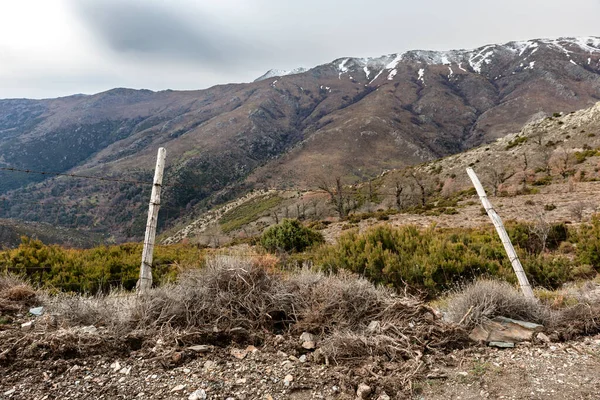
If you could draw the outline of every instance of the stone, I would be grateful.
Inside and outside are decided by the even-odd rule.
[[[250,345],[244,350],[248,353],[255,353],[259,351],[255,346],[251,345]]]
[[[389,396],[384,392],[382,392],[377,398],[377,400],[391,400],[390,396]]]
[[[29,313],[30,313],[36,316],[40,316],[43,314],[44,308],[45,307],[42,306],[38,307],[34,307],[29,309]]]
[[[242,360],[247,356],[247,352],[245,350],[233,348],[230,350],[230,354],[234,357],[238,359]]]
[[[15,394],[16,389],[14,388],[8,390],[3,393],[4,396],[9,396],[13,394],[14,392]]]
[[[207,360],[204,364],[203,368],[208,371],[216,368],[217,364],[215,361]]]
[[[552,342],[551,338],[544,334],[544,333],[541,332],[537,334],[537,339],[545,343],[550,343]]]
[[[202,400],[207,399],[207,395],[204,389],[198,389],[190,394],[188,398],[188,400]]]
[[[302,363],[305,363],[307,360],[307,356],[305,355],[303,355],[299,357],[298,360],[299,361]]]
[[[285,376],[284,380],[284,384],[285,386],[289,386],[294,379],[292,375],[289,374]]]
[[[112,368],[114,372],[116,372],[121,369],[121,366],[119,362],[117,360],[110,365],[111,370]]]
[[[196,346],[191,346],[187,348],[188,350],[199,353],[203,353],[210,352],[213,348],[212,346],[208,345],[194,345]]]
[[[508,342],[517,343],[521,342],[532,341],[533,337],[544,329],[543,325],[501,317],[497,317],[490,321],[486,321],[474,328],[471,332],[469,336],[472,340],[480,342]]]
[[[89,326],[85,326],[80,328],[80,332],[82,333],[89,334],[95,334],[99,331],[98,330],[95,326],[91,325]]]
[[[316,336],[308,332],[303,332],[300,337],[300,341],[303,342],[316,342],[317,340]]]
[[[360,383],[358,386],[356,394],[358,399],[367,399],[369,395],[370,395],[372,391],[371,387],[364,383]]]
[[[515,343],[511,342],[499,341],[490,341],[488,344],[488,346],[492,347],[505,348],[513,348],[515,347]]]
[[[33,329],[34,325],[34,321],[29,321],[21,324],[21,329],[25,331],[29,331]]]
[[[171,389],[171,392],[178,392],[184,390],[186,386],[185,384],[181,384],[176,386]]]
[[[366,330],[370,333],[374,333],[380,330],[381,329],[381,325],[379,321],[371,321],[368,326]]]
[[[123,367],[119,372],[119,373],[127,375],[129,375],[131,371],[132,367],[130,366],[128,367]]]
[[[312,341],[306,341],[302,343],[302,347],[307,350],[312,350],[316,348],[316,342]]]
[[[275,342],[276,344],[280,344],[284,342],[285,340],[285,338],[281,335],[276,335],[275,338]]]
[[[181,352],[174,352],[171,356],[171,360],[173,363],[178,364],[183,360],[183,353]]]

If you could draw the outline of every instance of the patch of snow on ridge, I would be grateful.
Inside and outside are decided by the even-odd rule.
[[[341,76],[342,74],[347,72],[348,70],[347,66],[346,68],[346,63],[351,59],[347,58],[346,57],[338,66],[339,73],[338,75],[338,79],[341,79]]]
[[[418,80],[422,81],[422,83],[426,83],[424,81],[424,69],[420,68],[422,69],[419,69],[418,74]]]
[[[363,69],[363,70],[365,73],[367,79],[369,78],[370,74],[370,72],[367,66],[366,65]]]
[[[575,42],[578,46],[584,50],[588,51],[591,53],[596,52],[600,52],[600,38],[590,37],[581,37],[579,38],[575,38]]]
[[[489,46],[485,46],[480,52],[475,55],[470,57],[468,61],[472,69],[477,73],[481,73],[481,68],[484,63],[488,64],[492,61],[488,58],[494,55],[494,50],[487,51],[488,49],[496,47],[493,45]]]
[[[308,69],[301,67],[299,67],[292,70],[286,70],[272,69],[266,72],[265,74],[254,80],[254,82],[256,82],[268,79],[274,77],[279,77],[298,74],[308,71]]]
[[[393,60],[385,65],[376,75],[369,83],[369,84],[375,81],[385,70],[389,70],[394,69],[397,64],[399,63],[402,58],[402,54],[395,54]]]
[[[508,45],[514,47],[514,50],[519,52],[519,57],[523,56],[523,55],[527,50],[532,49],[536,50],[539,45],[536,41],[528,40],[530,41],[512,42]]]
[[[388,74],[387,80],[393,80],[394,76],[397,74],[397,70],[396,69],[392,69],[394,70],[390,71],[389,76]]]

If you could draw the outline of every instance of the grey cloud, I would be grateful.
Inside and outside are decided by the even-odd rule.
[[[163,58],[183,62],[201,63],[227,68],[226,64],[236,58],[250,59],[260,55],[260,51],[239,37],[227,33],[227,29],[210,22],[209,16],[201,14],[197,9],[192,13],[186,14],[186,7],[169,7],[171,3],[161,3],[150,1],[82,0],[74,3],[77,13],[95,35],[117,53],[154,59]]]

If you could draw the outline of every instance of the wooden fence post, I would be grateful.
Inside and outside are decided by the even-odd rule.
[[[535,298],[533,291],[526,276],[522,266],[503,224],[502,220],[496,212],[488,199],[484,189],[477,176],[472,168],[467,168],[467,172],[487,213],[495,227],[503,244],[518,280],[519,284],[524,296],[528,298]]]
[[[137,283],[137,289],[138,293],[142,294],[152,287],[152,269],[153,253],[156,231],[162,185],[163,173],[165,162],[166,152],[165,148],[160,147],[158,151],[151,197],[148,214],[145,236],[139,279]]]

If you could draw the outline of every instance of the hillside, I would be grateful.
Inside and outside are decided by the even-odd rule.
[[[272,71],[253,83],[217,86],[206,90],[178,92],[117,89],[91,96],[80,95],[48,100],[0,100],[0,167],[106,176],[139,181],[150,181],[157,147],[167,147],[166,188],[161,227],[178,227],[200,215],[208,207],[233,199],[252,188],[313,188],[337,176],[348,182],[364,180],[390,170],[454,154],[519,130],[526,122],[559,111],[571,111],[590,106],[600,98],[600,38],[569,38],[555,40],[535,40],[487,46],[478,49],[442,52],[413,51],[374,58],[344,58],[305,71],[295,70],[280,78]],[[4,200],[0,217],[54,223],[68,227],[89,227],[113,234],[116,240],[139,239],[145,223],[144,209],[149,197],[148,186],[74,179],[0,171],[0,194]]]
[[[475,170],[501,216],[506,220],[551,223],[565,222],[576,224],[589,219],[597,209],[597,194],[600,189],[600,102],[590,108],[570,113],[558,113],[526,125],[519,131],[485,145],[454,155],[412,167],[389,171],[365,184],[342,186],[341,195],[347,216],[342,219],[328,192],[321,190],[272,192],[268,194],[256,192],[256,196],[264,201],[271,197],[279,197],[281,201],[269,209],[254,213],[257,204],[241,199],[224,207],[225,214],[217,209],[179,230],[167,232],[163,241],[171,243],[185,239],[207,244],[224,243],[232,238],[259,235],[265,227],[287,217],[326,222],[318,225],[331,243],[349,228],[357,227],[362,230],[383,220],[392,225],[409,225],[448,227],[472,227],[491,224],[484,212],[465,171],[469,166]],[[248,223],[238,216],[238,229],[229,231],[223,227],[231,226],[230,220],[243,213]],[[329,188],[337,201],[340,191],[331,184]]]

